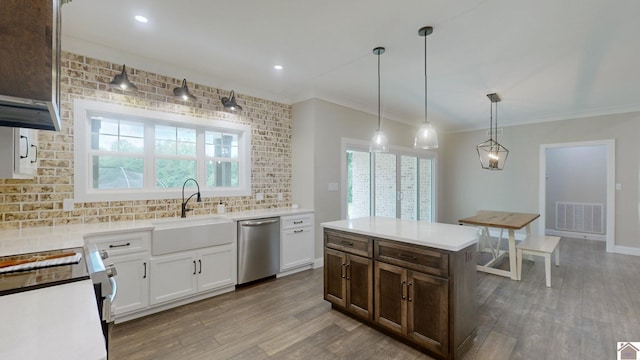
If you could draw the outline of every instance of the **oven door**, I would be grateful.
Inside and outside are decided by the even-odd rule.
[[[93,281],[99,315],[101,320],[103,333],[108,357],[111,337],[111,333],[115,317],[113,303],[117,294],[117,283],[115,278],[117,272],[113,264],[105,265],[104,260],[108,258],[107,252],[100,252],[95,245],[89,245],[86,247],[87,259],[87,265],[90,276]]]

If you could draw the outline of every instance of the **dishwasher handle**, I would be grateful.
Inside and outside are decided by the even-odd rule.
[[[275,218],[277,219],[264,220],[256,221],[251,221],[243,222],[242,221],[241,226],[257,226],[271,224],[276,222],[280,219]]]

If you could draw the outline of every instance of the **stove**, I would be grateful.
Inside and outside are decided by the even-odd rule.
[[[89,279],[90,277],[85,260],[83,247],[73,248],[7,256],[0,257],[0,296],[78,281]]]

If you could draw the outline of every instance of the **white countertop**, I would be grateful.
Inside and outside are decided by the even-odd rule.
[[[16,359],[81,360],[106,359],[106,351],[91,280],[82,281],[9,295],[0,296],[0,359]]]
[[[322,223],[321,227],[376,237],[452,251],[458,251],[478,242],[478,232],[476,228],[448,224],[383,217],[364,217],[354,219],[342,220]]]
[[[4,256],[51,250],[79,247],[84,246],[84,236],[111,234],[132,231],[154,230],[154,222],[159,222],[175,220],[180,220],[180,218],[157,218],[159,219],[75,225],[59,225],[51,227],[29,228],[18,230],[0,230],[0,256]],[[274,208],[221,214],[192,216],[187,217],[187,219],[225,218],[235,221],[268,217],[283,216],[310,213],[314,211],[309,209]]]

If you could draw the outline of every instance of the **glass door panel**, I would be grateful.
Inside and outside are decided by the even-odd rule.
[[[400,158],[400,209],[401,211],[400,218],[407,219],[416,220],[418,215],[418,175],[418,158],[414,156],[408,156],[402,155]]]
[[[419,220],[433,221],[432,207],[433,203],[433,163],[432,159],[424,158],[419,158],[419,176],[418,180],[419,188],[418,195],[419,193]]]
[[[371,213],[371,161],[370,152],[347,150],[347,218],[353,218],[369,216]]]
[[[388,153],[375,153],[374,167],[375,179],[374,183],[375,195],[375,207],[374,216],[397,217],[397,212],[396,208],[397,202],[397,184],[396,155]]]

